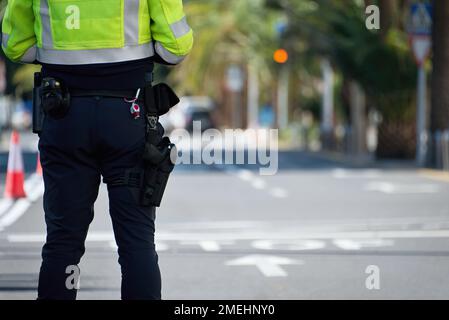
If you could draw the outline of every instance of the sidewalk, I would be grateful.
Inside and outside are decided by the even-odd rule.
[[[348,166],[355,168],[366,168],[389,169],[403,169],[408,170],[419,169],[416,165],[415,160],[397,159],[377,159],[373,156],[369,155],[365,156],[356,156],[337,152],[327,151],[321,151],[312,153],[318,157],[333,161]]]

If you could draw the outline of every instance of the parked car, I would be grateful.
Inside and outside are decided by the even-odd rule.
[[[215,107],[213,101],[208,97],[197,96],[199,97],[182,97],[179,104],[170,110],[168,114],[160,118],[160,121],[168,133],[176,129],[185,129],[192,133],[193,130],[193,124],[196,120],[201,123],[201,132],[215,127],[212,117],[212,113]]]

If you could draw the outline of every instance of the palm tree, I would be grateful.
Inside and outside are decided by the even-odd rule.
[[[266,9],[264,0],[226,0],[206,1],[188,1],[185,6],[186,12],[195,34],[195,44],[192,52],[189,56],[169,77],[176,86],[179,94],[191,93],[209,95],[221,102],[222,110],[222,118],[229,118],[229,113],[227,109],[228,96],[225,87],[225,76],[227,68],[231,64],[239,65],[245,71],[250,64],[256,72],[260,80],[260,85],[265,89],[269,89],[273,79],[272,64],[272,55],[277,45],[275,25],[280,13]],[[270,90],[261,90],[263,93]]]
[[[206,1],[189,1],[185,6],[189,21],[195,33],[195,44],[193,51],[187,59],[178,69],[176,79],[184,79],[180,86],[180,90],[194,91],[198,92],[212,90],[215,81],[208,81],[217,77],[229,63],[240,63],[244,64],[250,61],[256,63],[259,68],[268,69],[267,62],[271,57],[275,43],[275,31],[273,27],[276,16],[265,8],[263,0],[226,0]]]
[[[294,39],[299,34],[307,45],[306,54],[313,59],[323,56],[330,58],[337,70],[343,78],[343,90],[350,81],[359,83],[367,95],[367,100],[369,107],[379,110],[383,119],[379,138],[378,155],[384,157],[414,157],[414,97],[416,70],[408,44],[407,34],[401,26],[402,12],[404,8],[404,3],[397,0],[373,1],[335,1],[325,0],[309,1],[310,12],[301,14],[301,8],[308,5],[306,1],[283,0],[280,5],[294,17],[290,34]],[[382,8],[383,17],[381,21],[385,29],[383,32],[373,32],[365,29],[365,5],[372,3],[379,4]],[[349,109],[349,99],[343,102],[345,109]]]
[[[431,128],[432,132],[440,131],[449,129],[449,38],[446,31],[449,30],[449,1],[442,1],[436,0],[434,3],[434,14],[433,53],[433,65],[432,88],[432,100],[431,123]]]

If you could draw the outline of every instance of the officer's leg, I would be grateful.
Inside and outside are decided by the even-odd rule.
[[[161,278],[154,241],[155,227],[155,209],[141,206],[131,192],[127,186],[113,186],[110,182],[108,186],[110,210],[116,241],[118,246],[119,260],[122,272],[122,299],[136,299],[141,300],[146,299],[157,300],[161,299]],[[103,139],[105,147],[104,158],[102,164],[102,173],[106,182],[122,177],[126,169],[132,168],[141,162],[145,139],[145,123],[143,117],[135,120],[129,114],[130,105],[121,99],[104,99],[101,105],[104,109],[102,120],[104,135]]]
[[[93,99],[78,99],[74,98],[69,113],[65,118],[57,120],[49,117],[46,120],[39,144],[45,186],[44,201],[45,219],[47,226],[47,239],[42,251],[43,260],[40,272],[38,294],[38,299],[76,299],[76,280],[78,271],[77,266],[85,250],[84,243],[89,225],[93,218],[93,205],[98,193],[98,189],[100,181],[100,172],[93,155],[90,152],[90,134],[89,119],[95,106]]]
[[[155,249],[154,239],[155,227],[155,208],[142,207],[136,204],[126,187],[109,187],[110,209],[116,241],[118,246],[119,260],[122,272],[122,299],[127,300],[131,299],[136,300],[141,300],[146,299],[153,300],[157,300],[161,299],[161,277],[158,262],[158,256]]]

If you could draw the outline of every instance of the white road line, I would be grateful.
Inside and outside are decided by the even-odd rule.
[[[266,181],[261,178],[257,176],[249,170],[245,169],[239,169],[237,170],[226,170],[227,173],[236,176],[243,181],[250,183],[252,187],[258,190],[268,189],[268,185]],[[269,188],[268,192],[272,197],[283,199],[288,197],[288,193],[285,189],[277,187]]]
[[[254,178],[251,183],[251,184],[254,188],[258,190],[262,190],[266,188],[266,183],[263,179],[259,178]]]
[[[27,198],[33,202],[37,200],[41,196],[43,192],[43,185],[41,177],[33,174],[24,182],[24,188],[27,194]],[[11,207],[15,201],[12,199],[6,198],[2,198],[0,201],[0,217],[6,213]]]
[[[262,240],[256,240],[251,243],[251,247],[261,250],[275,250],[277,249],[293,251],[298,251],[317,250],[326,248],[326,243],[324,241],[312,240],[296,240],[284,241]]]
[[[27,195],[27,199],[32,202],[34,202],[38,200],[44,193],[44,186],[43,182],[41,178],[40,178],[33,180],[34,184],[27,188],[26,189]]]
[[[156,241],[155,243],[156,251],[160,252],[169,250],[169,245],[163,242]]]
[[[211,252],[217,252],[221,250],[221,248],[217,241],[200,241],[199,245],[204,251]]]
[[[356,239],[336,239],[332,241],[334,245],[344,250],[360,250],[364,248],[374,248],[387,247],[391,247],[394,245],[394,241],[389,239],[385,240],[386,239],[362,239],[364,240]]]
[[[183,245],[196,245],[200,246],[200,248],[207,252],[218,252],[221,250],[221,246],[219,243],[219,242],[211,240],[208,240],[204,241],[180,241],[180,244]]]
[[[366,170],[351,170],[339,168],[332,170],[332,176],[336,179],[376,179],[381,177],[381,171],[379,170],[368,169]]]
[[[232,240],[275,239],[273,240],[304,239],[367,239],[390,238],[394,239],[399,238],[449,238],[449,230],[408,230],[386,231],[366,231],[344,232],[305,232],[301,233],[293,232],[283,232],[281,229],[279,233],[261,232],[225,233],[170,233],[160,232],[158,237],[162,240],[194,240],[198,241],[213,240],[217,241]]]
[[[15,234],[7,235],[7,239],[9,242],[16,243],[40,243],[45,241],[45,236],[44,234],[32,233],[34,234],[29,233],[31,234]]]
[[[20,233],[18,234],[10,234],[6,237],[9,242],[18,243],[32,243],[36,242],[40,243],[45,241],[45,234],[39,233]],[[90,231],[86,239],[86,242],[108,242],[111,247],[116,247],[115,240],[114,236],[112,232],[106,232],[98,231],[100,232]],[[180,238],[172,239],[171,236],[164,236],[164,240],[174,240],[183,241]],[[195,242],[199,242],[198,238],[195,236]],[[158,232],[158,236],[160,236],[161,232]]]
[[[381,181],[376,182],[372,182],[365,185],[364,189],[368,191],[375,191],[391,195],[394,194],[404,195],[413,194],[429,194],[438,193],[440,190],[439,186],[434,184],[396,184],[389,182]]]
[[[111,248],[115,250],[119,249],[118,248],[118,247],[115,241],[110,241],[109,244],[110,248]]]
[[[276,187],[278,188],[273,188],[269,191],[272,196],[276,198],[281,198],[281,199],[289,197],[288,196],[288,192],[282,188]]]
[[[41,197],[44,191],[44,188],[42,178],[36,175],[32,175],[31,177],[26,180],[24,186],[27,195],[27,198],[20,199],[12,203],[12,205],[8,207],[8,210],[3,213],[0,218],[0,231],[1,231],[15,223],[29,208],[31,204]]]
[[[170,248],[169,247],[167,244],[159,242],[156,241],[155,245],[156,249],[159,252],[166,251]],[[109,247],[113,249],[114,250],[118,250],[118,247],[115,241],[109,241]],[[40,239],[42,240],[44,239]],[[44,241],[40,241],[42,242]]]
[[[287,232],[280,230],[277,232],[244,232],[222,233],[187,233],[173,232],[173,233],[161,231],[157,233],[158,241],[196,241],[200,242],[209,241],[228,241],[251,240],[289,240],[312,239],[316,240],[329,239],[355,239],[359,240],[368,239],[404,239],[433,238],[449,238],[449,230],[407,230],[385,231],[364,231],[342,232]],[[25,233],[21,234],[10,234],[6,237],[9,242],[42,242],[46,239],[44,234],[30,233]],[[93,232],[88,233],[87,241],[96,242],[110,242],[115,240],[112,232]]]
[[[12,199],[2,198],[0,201],[0,217],[11,207],[14,202]]]
[[[239,178],[244,181],[251,181],[253,179],[254,175],[251,171],[243,169],[239,169],[236,174],[238,178]],[[227,171],[230,173],[233,171]]]
[[[233,220],[207,221],[185,222],[177,222],[163,225],[162,227],[170,230],[179,229],[185,230],[210,229],[218,230],[233,229],[233,230],[240,229],[271,228],[275,227],[280,228],[287,226],[301,226],[301,228],[322,228],[327,225],[334,227],[355,227],[364,228],[372,226],[391,226],[397,224],[416,224],[433,223],[437,226],[445,225],[442,227],[437,227],[434,229],[444,229],[449,228],[449,216],[437,216],[433,217],[421,216],[406,216],[404,217],[378,218],[364,219],[346,219],[342,220],[330,219],[303,220],[299,219],[293,220]]]
[[[232,245],[236,243],[233,241],[221,241],[207,240],[205,241],[180,241],[181,246],[182,245],[192,246],[198,246],[202,249],[207,252],[217,252],[221,251],[222,247],[222,245]]]
[[[27,211],[31,204],[29,200],[25,198],[26,199],[20,199],[16,201],[12,207],[0,220],[0,230],[2,230],[7,227],[11,225],[16,221]]]

